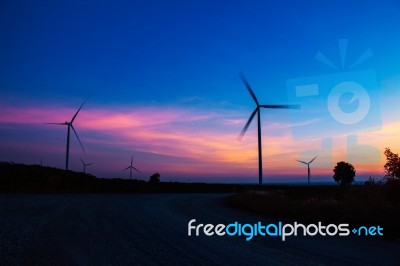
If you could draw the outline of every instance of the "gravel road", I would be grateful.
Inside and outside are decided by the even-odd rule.
[[[259,219],[254,215],[226,207],[222,203],[225,194],[166,194],[144,195],[0,195],[0,265],[226,265],[400,265],[400,244],[378,239],[365,239],[353,237],[290,237],[284,243],[278,237],[257,237],[247,242],[244,237],[214,236],[188,237],[187,232],[187,224],[192,219],[196,219],[198,223],[230,223],[236,221],[256,223]]]

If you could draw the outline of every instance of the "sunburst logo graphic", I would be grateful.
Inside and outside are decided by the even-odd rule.
[[[341,63],[341,69],[343,70],[345,69],[347,50],[348,44],[348,40],[346,39],[340,39],[338,40]],[[369,59],[373,55],[371,50],[368,47],[359,57],[349,68],[350,70]],[[320,51],[318,51],[315,57],[315,59],[319,61],[336,70],[340,69]]]
[[[300,103],[302,107],[301,113],[296,114],[293,118],[293,133],[295,139],[303,139],[319,137],[325,138],[340,135],[356,134],[361,131],[380,129],[381,125],[378,90],[375,71],[371,69],[357,70],[353,70],[360,66],[372,56],[372,51],[368,48],[361,53],[354,62],[347,63],[348,39],[342,39],[338,41],[339,47],[338,51],[340,58],[340,66],[333,63],[323,52],[319,51],[316,54],[315,59],[334,70],[334,73],[318,76],[304,77],[293,79],[289,79],[287,83],[288,97],[290,102]],[[316,130],[321,127],[325,130]]]
[[[352,81],[345,81],[336,85],[329,94],[327,104],[328,110],[332,117],[338,122],[344,124],[355,124],[363,120],[369,112],[370,106],[370,98],[368,93],[363,86],[356,82]],[[341,63],[341,69],[344,70],[346,65],[346,56],[348,43],[348,39],[339,40],[339,48]],[[319,50],[315,57],[315,59],[336,70],[340,69],[334,64]],[[350,70],[367,60],[372,56],[372,51],[368,48],[349,68]]]

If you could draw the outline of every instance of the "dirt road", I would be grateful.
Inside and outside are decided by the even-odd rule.
[[[158,194],[154,195],[0,195],[0,265],[186,265],[346,265],[398,265],[400,258],[400,244],[377,239],[361,239],[353,237],[332,238],[312,237],[292,237],[283,242],[277,237],[257,237],[247,243],[244,237],[214,236],[188,237],[187,232],[187,224],[192,219],[196,219],[198,223],[230,223],[236,221],[256,223],[259,219],[253,215],[226,207],[221,202],[226,195],[222,194]]]

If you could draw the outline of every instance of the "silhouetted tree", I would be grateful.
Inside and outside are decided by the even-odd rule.
[[[372,177],[370,176],[367,181],[366,180],[364,184],[367,185],[381,185],[385,183],[383,178],[377,179],[379,178]]]
[[[389,148],[385,148],[385,149],[384,153],[387,159],[387,163],[384,166],[385,171],[386,173],[386,177],[389,178],[396,179],[400,179],[400,159],[399,155],[392,152]]]
[[[160,174],[158,173],[153,174],[151,177],[150,175],[149,183],[154,184],[156,184],[160,182]]]
[[[342,161],[337,163],[337,164],[333,170],[334,174],[333,177],[336,182],[343,186],[350,184],[355,181],[354,180],[354,179],[356,171],[353,165],[349,163]]]

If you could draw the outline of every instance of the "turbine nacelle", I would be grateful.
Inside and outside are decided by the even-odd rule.
[[[297,161],[304,164],[308,165],[312,163],[318,156],[319,155],[316,156],[308,162],[306,162],[299,160],[295,160]]]
[[[125,171],[129,169],[130,171],[130,180],[132,177],[132,170],[134,170],[138,172],[138,173],[142,173],[140,171],[133,166],[133,154],[131,157],[131,162],[130,166],[129,166],[122,170]]]
[[[82,163],[84,166],[88,166],[93,164],[95,163],[86,163],[81,159],[80,159]]]
[[[300,109],[300,105],[296,105],[280,104],[275,105],[267,104],[269,105],[261,104],[260,104],[253,90],[245,77],[243,73],[239,73],[240,77],[247,89],[254,101],[256,105],[256,107],[250,116],[246,124],[242,130],[238,137],[239,140],[243,140],[242,139],[245,134],[255,115],[259,112],[260,112],[260,108],[273,109]]]
[[[71,121],[66,121],[63,123],[44,123],[46,124],[61,125],[68,126],[67,135],[67,139],[66,158],[66,170],[68,170],[69,160],[69,150],[70,132],[71,127],[72,129],[72,130],[77,138],[80,145],[85,154],[86,154],[86,152],[74,127],[73,124],[74,121],[81,109],[89,98],[88,96],[86,99],[79,108],[72,118]]]
[[[303,164],[307,165],[308,173],[308,184],[310,184],[310,177],[311,173],[310,169],[310,165],[318,156],[318,155],[316,156],[308,162],[303,161],[295,159],[297,160],[295,161],[297,161]]]
[[[80,159],[82,163],[83,167],[84,173],[86,173],[86,167],[91,165],[95,163],[86,163],[81,159]]]
[[[262,147],[261,134],[261,127],[260,108],[277,109],[299,109],[301,105],[289,105],[285,104],[273,105],[268,105],[260,104],[253,90],[245,77],[243,73],[239,73],[239,75],[242,81],[246,87],[256,105],[256,107],[250,116],[244,127],[238,137],[238,140],[242,140],[248,128],[257,113],[258,127],[258,146],[259,168],[259,183],[261,186],[262,182],[262,150],[261,145]]]

